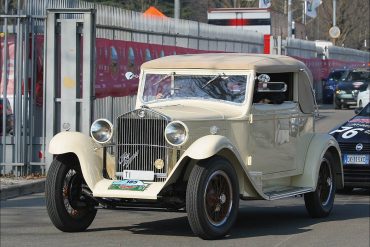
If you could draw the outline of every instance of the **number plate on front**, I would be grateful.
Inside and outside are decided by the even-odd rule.
[[[154,171],[150,171],[132,170],[125,170],[122,172],[117,172],[116,175],[121,177],[124,179],[134,179],[146,181],[153,181],[154,179]]]
[[[369,155],[346,155],[345,153],[344,158],[344,164],[351,164],[368,165],[369,163]]]

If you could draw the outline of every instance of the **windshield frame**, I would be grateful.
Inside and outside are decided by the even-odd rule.
[[[162,103],[163,102],[171,102],[188,100],[199,101],[215,102],[225,104],[235,105],[240,106],[245,104],[248,100],[249,91],[249,87],[253,77],[253,70],[223,70],[201,69],[147,69],[142,71],[141,71],[139,88],[138,95],[139,100],[142,105]],[[174,72],[176,76],[177,75],[200,75],[215,76],[219,75],[232,76],[246,76],[246,80],[245,95],[243,102],[239,103],[235,102],[218,99],[206,98],[195,97],[173,98],[169,98],[157,100],[147,101],[144,100],[144,96],[145,80],[147,74],[161,74],[166,75]]]

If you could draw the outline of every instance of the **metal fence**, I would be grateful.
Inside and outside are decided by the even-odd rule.
[[[23,13],[19,0],[16,12],[9,10],[9,3],[5,0],[4,9],[4,13],[0,13],[0,22],[1,44],[0,54],[1,74],[1,96],[3,109],[1,119],[2,124],[1,137],[1,151],[0,156],[1,168],[1,172],[4,173],[11,171],[17,176],[25,173],[29,173],[34,170],[33,167],[37,167],[37,171],[43,172],[43,168],[39,158],[43,143],[43,134],[42,130],[43,118],[43,108],[39,107],[36,99],[37,61],[34,47],[37,41],[37,35],[42,34],[45,20],[44,16],[30,16]]]

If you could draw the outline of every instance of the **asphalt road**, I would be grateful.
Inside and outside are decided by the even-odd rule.
[[[46,212],[43,194],[35,194],[5,201],[1,201],[0,219],[1,247],[12,246],[100,246],[207,246],[270,246],[274,247],[287,246],[331,246],[340,247],[344,246],[369,247],[370,211],[370,201],[369,190],[362,190],[358,189],[347,195],[337,194],[333,211],[326,219],[311,219],[305,211],[303,198],[299,197],[273,201],[241,201],[238,219],[229,236],[224,239],[215,241],[205,241],[193,236],[185,212],[167,212],[159,210],[100,210],[94,222],[86,232],[78,233],[63,233],[57,230],[51,223]],[[326,132],[341,122],[353,115],[353,110],[336,111],[329,109],[323,109],[316,126],[317,131]]]

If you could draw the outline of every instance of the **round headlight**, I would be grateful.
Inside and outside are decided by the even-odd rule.
[[[173,121],[168,124],[165,129],[165,138],[168,143],[174,146],[180,146],[184,144],[187,141],[188,137],[188,129],[186,125],[183,122],[179,121]]]
[[[90,132],[93,139],[97,142],[103,144],[109,142],[113,136],[113,126],[111,122],[106,119],[97,119],[99,120],[94,121],[92,125],[91,126]]]

